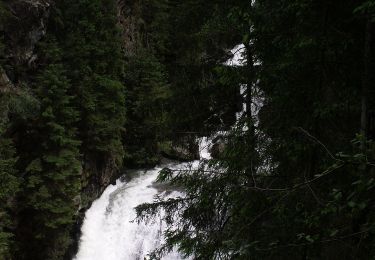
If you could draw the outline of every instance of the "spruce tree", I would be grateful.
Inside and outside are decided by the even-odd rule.
[[[170,105],[169,106],[171,93],[167,79],[167,73],[165,67],[154,55],[150,49],[140,48],[134,57],[130,57],[125,66],[126,72],[124,79],[127,87],[127,96],[126,105],[127,111],[126,134],[124,141],[127,157],[125,163],[136,165],[151,165],[157,163],[157,152],[158,142],[164,141],[168,135],[168,125]]]
[[[15,196],[18,190],[21,179],[19,177],[15,165],[17,160],[16,153],[12,139],[6,136],[5,130],[6,131],[8,124],[8,103],[9,95],[6,94],[0,97],[0,259],[6,259],[10,258],[12,245],[14,241],[14,233],[13,233],[15,225],[13,217],[14,217],[14,203]]]
[[[40,101],[40,115],[34,126],[34,130],[40,137],[40,143],[35,145],[35,157],[27,166],[24,187],[25,212],[29,212],[30,216],[22,216],[27,218],[32,229],[33,242],[28,242],[36,248],[29,252],[27,256],[36,259],[61,259],[70,243],[70,232],[78,206],[79,200],[81,167],[79,149],[80,142],[77,138],[77,130],[75,125],[78,119],[78,113],[77,108],[73,106],[73,98],[70,93],[71,86],[66,76],[66,72],[61,62],[61,55],[60,50],[54,40],[49,40],[44,46],[46,54],[46,59],[49,63],[41,72],[36,81],[36,93]]]
[[[65,26],[60,40],[64,48],[65,62],[70,72],[69,77],[74,90],[73,94],[77,97],[76,103],[80,110],[81,117],[78,123],[79,129],[79,135],[82,142],[81,150],[84,156],[86,182],[99,182],[97,186],[108,184],[108,180],[103,180],[100,174],[104,173],[106,168],[113,169],[120,167],[124,154],[122,143],[122,137],[125,118],[124,96],[125,90],[121,82],[123,74],[123,69],[120,34],[116,24],[116,3],[112,0],[96,0],[92,1],[82,0],[76,1],[66,0],[59,3],[59,7],[62,11],[62,16]]]
[[[165,233],[167,239],[166,244],[154,252],[157,257],[177,246],[183,254],[199,259],[367,259],[375,251],[374,240],[375,217],[373,213],[375,188],[374,181],[374,145],[372,140],[363,140],[363,135],[356,136],[360,129],[364,132],[373,132],[374,127],[361,123],[361,111],[365,122],[372,117],[367,112],[373,104],[366,99],[373,96],[367,87],[375,79],[367,73],[374,65],[374,45],[370,46],[372,34],[373,1],[348,2],[332,1],[271,1],[256,0],[251,6],[249,2],[238,1],[238,6],[228,10],[228,15],[237,21],[241,29],[242,40],[246,48],[247,64],[238,75],[242,82],[251,83],[255,87],[251,92],[247,91],[247,97],[257,90],[264,98],[257,125],[253,129],[240,126],[225,134],[226,148],[220,158],[202,162],[198,170],[191,169],[178,171],[162,170],[160,179],[185,188],[186,197],[166,200],[139,206],[138,214],[146,219],[162,210],[169,225]],[[253,99],[248,98],[247,107],[256,105]],[[255,61],[253,71],[248,66],[251,59]],[[253,119],[251,113],[247,119]]]
[[[0,259],[8,259],[11,255],[11,249],[14,245],[14,235],[15,223],[14,219],[15,203],[15,197],[19,189],[19,186],[21,179],[16,168],[17,156],[13,141],[7,132],[10,126],[9,117],[9,104],[12,97],[12,93],[6,93],[6,88],[9,86],[0,86],[1,90],[0,91]],[[9,12],[5,7],[3,2],[0,2],[0,31],[3,30],[3,26],[6,22],[7,17],[9,16]],[[0,37],[0,74],[5,73],[2,66],[4,61],[5,52],[5,48],[3,44],[3,36],[1,32]]]

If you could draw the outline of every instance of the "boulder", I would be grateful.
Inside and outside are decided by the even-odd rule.
[[[171,142],[166,145],[164,144],[162,149],[160,150],[160,154],[164,157],[173,160],[184,162],[190,161],[197,160],[200,158],[199,153],[199,145],[195,137],[190,136],[186,136],[179,139],[175,141]]]
[[[219,159],[223,154],[225,150],[226,146],[226,142],[224,137],[223,136],[219,136],[213,139],[211,147],[209,151],[211,155],[211,157],[215,159]]]

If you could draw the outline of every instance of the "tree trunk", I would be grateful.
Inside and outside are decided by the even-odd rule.
[[[367,133],[367,124],[368,118],[367,120],[368,100],[368,92],[370,88],[370,73],[371,47],[371,43],[372,23],[370,15],[368,13],[366,21],[365,37],[364,44],[364,52],[363,61],[364,67],[362,79],[361,108],[361,126],[360,133],[362,138],[361,143],[361,148],[363,151],[366,149]]]
[[[246,97],[245,99],[246,109],[245,113],[248,124],[249,131],[252,137],[253,135],[254,137],[254,130],[255,132],[252,110],[253,97],[252,94],[252,88],[254,84],[255,78],[255,74],[253,56],[252,47],[250,43],[249,43],[245,45],[246,53],[246,58],[247,62],[246,69]]]

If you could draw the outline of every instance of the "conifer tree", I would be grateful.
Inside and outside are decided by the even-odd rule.
[[[162,63],[155,57],[151,50],[142,48],[137,52],[136,56],[129,58],[126,64],[126,74],[124,78],[127,88],[127,96],[126,107],[127,109],[126,136],[124,141],[127,152],[126,163],[138,165],[149,165],[157,162],[157,143],[166,139],[169,132],[167,128],[168,124],[170,105],[169,107],[171,93],[167,79],[167,75],[166,70]]]
[[[61,40],[64,45],[64,54],[67,59],[67,65],[72,73],[69,75],[81,112],[81,119],[79,123],[79,132],[83,141],[82,151],[86,159],[98,161],[102,165],[112,160],[116,167],[120,165],[123,155],[123,150],[121,138],[125,116],[124,99],[124,88],[120,80],[123,73],[123,66],[119,31],[116,25],[116,17],[115,0],[96,0],[92,1],[82,0],[76,1],[64,0],[60,7],[63,12],[63,18],[65,22],[65,38]]]
[[[60,50],[54,40],[49,40],[44,46],[46,54],[46,59],[49,63],[38,76],[36,82],[36,93],[40,101],[40,116],[34,127],[34,131],[40,136],[40,143],[35,145],[35,158],[27,165],[24,188],[25,210],[32,215],[27,217],[33,231],[34,242],[28,242],[36,248],[25,257],[32,257],[36,259],[61,259],[70,243],[69,233],[72,226],[78,205],[77,197],[80,191],[80,181],[81,167],[79,149],[80,142],[77,138],[77,131],[75,125],[78,119],[78,111],[73,105],[73,98],[70,94],[71,86],[66,76],[66,72],[61,62],[61,55]]]
[[[11,94],[0,91],[0,259],[8,259],[11,255],[11,248],[14,242],[14,230],[15,226],[14,219],[14,204],[15,196],[19,189],[19,185],[21,180],[16,169],[15,165],[17,161],[17,156],[13,141],[6,133],[9,126],[9,99],[11,98]],[[9,14],[7,9],[4,7],[4,3],[0,1],[0,30],[3,30],[2,26],[4,25]],[[5,49],[3,43],[3,35],[0,33],[0,73],[3,74],[4,72],[2,67],[3,63]],[[1,88],[6,87],[8,86],[1,86]]]
[[[374,98],[368,87],[375,78],[368,73],[374,66],[373,23],[373,1],[348,2],[332,1],[258,1],[238,1],[238,6],[228,10],[228,16],[236,19],[239,26],[247,29],[241,31],[248,61],[254,58],[253,69],[246,65],[239,75],[257,88],[264,97],[256,128],[236,128],[226,133],[226,148],[220,158],[201,162],[198,170],[162,171],[159,178],[185,188],[186,197],[166,200],[160,199],[155,203],[138,206],[138,214],[146,219],[163,209],[168,225],[166,232],[166,244],[154,252],[159,257],[176,246],[185,254],[201,259],[367,259],[375,251],[374,242],[375,217],[373,213],[375,188],[374,181],[374,141],[354,137],[359,130],[362,112],[362,133],[374,126],[366,126],[369,117],[368,97]],[[255,104],[250,95],[248,88],[247,108]],[[361,84],[361,79],[365,84],[365,90]],[[362,91],[362,111],[361,107],[361,87]],[[189,4],[196,1],[185,1]]]
[[[14,209],[14,199],[19,187],[20,181],[21,180],[17,174],[15,164],[17,160],[16,156],[16,152],[11,138],[8,137],[4,134],[8,124],[8,101],[9,95],[0,96],[0,259],[8,259],[11,254],[10,250],[13,243],[14,236],[13,232],[14,226],[14,222],[11,213]]]

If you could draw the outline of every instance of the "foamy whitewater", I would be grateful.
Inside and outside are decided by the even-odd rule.
[[[136,214],[134,208],[140,204],[153,202],[155,196],[158,195],[165,198],[183,196],[182,192],[159,189],[154,184],[160,170],[164,167],[179,169],[186,167],[186,164],[171,164],[145,171],[142,170],[135,172],[133,177],[129,182],[118,180],[115,185],[110,185],[103,193],[100,198],[94,201],[90,209],[86,212],[84,222],[81,230],[82,234],[80,239],[79,250],[74,260],[140,260],[147,259],[148,253],[163,243],[163,235],[164,225],[161,220],[157,220],[148,224],[142,223],[138,224],[135,220]],[[209,159],[209,141],[207,137],[200,140],[200,150],[201,158]],[[168,260],[175,260],[184,259],[177,252],[173,252],[162,258]],[[198,161],[192,163],[197,165]]]
[[[142,260],[147,259],[147,254],[162,244],[164,240],[163,236],[164,224],[157,220],[153,223],[146,224],[142,223],[139,224],[135,221],[136,215],[134,208],[140,204],[153,202],[156,195],[166,198],[184,196],[181,192],[158,189],[154,184],[159,172],[163,167],[167,167],[175,169],[182,169],[186,167],[186,163],[182,164],[166,165],[145,171],[140,170],[136,172],[129,182],[118,180],[115,185],[110,185],[103,193],[100,198],[94,201],[90,209],[86,212],[84,222],[81,230],[82,234],[80,240],[78,252],[74,260]],[[227,66],[243,66],[246,61],[243,56],[244,50],[244,45],[238,45],[231,51],[234,56],[225,63]],[[205,137],[200,139],[200,159],[209,159],[210,155],[209,150],[211,145],[211,141],[215,136],[209,138]],[[184,258],[175,251],[162,258],[166,260],[179,260]],[[237,121],[242,116],[246,108],[244,103],[242,111],[237,114]],[[241,85],[241,95],[244,95],[246,85]],[[200,161],[196,161],[191,163],[193,168],[197,166]],[[217,135],[225,135],[225,132],[218,132]]]

